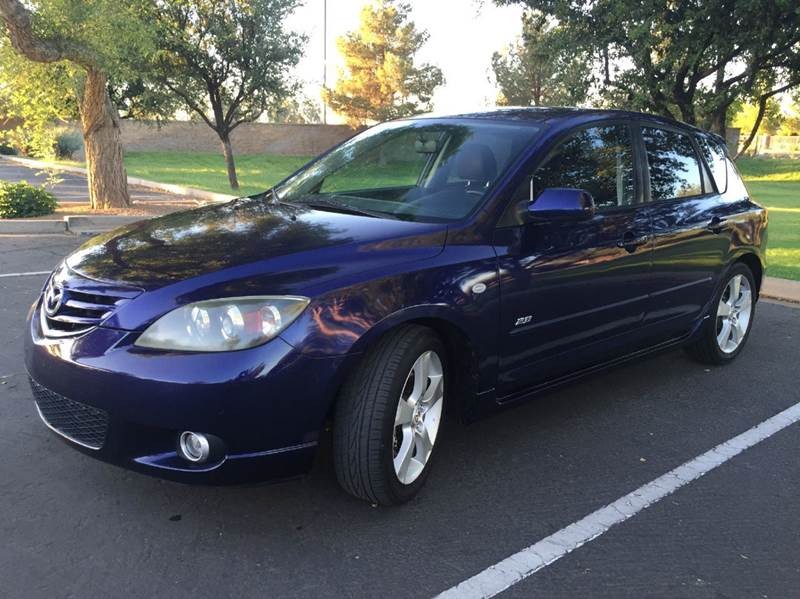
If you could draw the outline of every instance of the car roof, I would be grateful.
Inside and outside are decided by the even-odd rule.
[[[659,115],[623,110],[568,107],[501,107],[469,112],[450,114],[429,113],[409,117],[413,120],[422,119],[452,120],[473,119],[505,121],[512,121],[522,124],[526,123],[542,125],[550,125],[559,122],[570,121],[574,124],[612,118],[623,119],[639,119],[666,124],[703,133],[708,133],[699,128],[677,120]]]

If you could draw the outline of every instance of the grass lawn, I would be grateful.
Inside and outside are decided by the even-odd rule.
[[[748,189],[756,201],[769,209],[769,233],[767,257],[768,265],[767,274],[771,276],[800,280],[800,160],[778,159],[742,159],[738,163]]]
[[[293,172],[310,160],[311,156],[247,155],[236,156],[235,159],[240,187],[238,192],[232,191],[228,183],[226,166],[222,155],[217,153],[164,151],[160,152],[125,152],[125,165],[129,175],[153,181],[187,186],[225,194],[244,196],[263,191]],[[82,163],[64,161],[65,163],[80,166],[86,166]]]
[[[132,176],[167,183],[186,185],[210,191],[235,195],[247,195],[265,190],[310,160],[308,156],[244,155],[235,157],[240,189],[238,193],[231,190],[227,178],[227,172],[222,154],[193,152],[126,152],[125,162],[128,173]]]

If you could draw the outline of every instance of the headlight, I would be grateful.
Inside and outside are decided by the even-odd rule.
[[[197,302],[185,305],[166,314],[145,330],[134,344],[141,347],[170,350],[208,352],[240,350],[263,344],[276,336],[298,317],[309,303],[309,298],[280,296],[259,296],[230,298]]]

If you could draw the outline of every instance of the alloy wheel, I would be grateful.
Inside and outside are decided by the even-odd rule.
[[[444,391],[444,375],[441,360],[435,351],[426,351],[417,358],[405,380],[398,403],[395,419],[393,439],[393,461],[395,473],[399,481],[405,485],[412,484],[421,474],[430,458],[438,432],[442,414]]]
[[[720,300],[717,311],[716,336],[718,346],[723,353],[728,354],[735,352],[741,344],[748,330],[752,314],[752,292],[749,281],[744,275],[737,274],[729,280]]]

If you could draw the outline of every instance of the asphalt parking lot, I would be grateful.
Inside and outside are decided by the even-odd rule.
[[[677,351],[605,373],[469,427],[448,423],[427,486],[416,500],[401,508],[376,508],[346,496],[336,485],[329,452],[323,450],[314,471],[307,478],[282,484],[217,488],[186,486],[152,479],[93,460],[67,447],[37,419],[21,358],[25,313],[44,283],[44,275],[5,274],[47,271],[78,242],[69,236],[0,237],[0,551],[0,597],[390,597],[430,597],[443,592],[701,454],[800,402],[800,308],[760,301],[749,345],[733,366],[704,368]],[[797,597],[800,591],[800,425],[795,422],[503,592],[500,597]]]

